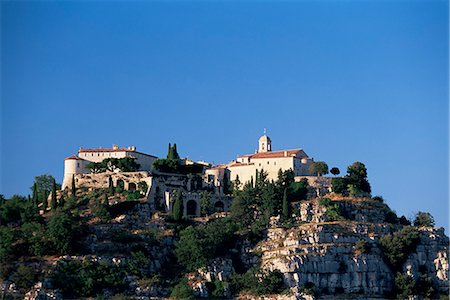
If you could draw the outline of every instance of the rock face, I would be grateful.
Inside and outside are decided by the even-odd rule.
[[[389,209],[385,204],[367,199],[346,200],[332,201],[331,205],[337,204],[346,220],[330,221],[326,212],[328,207],[320,204],[319,200],[315,200],[298,203],[296,214],[299,225],[288,229],[279,227],[277,220],[272,220],[272,226],[268,231],[267,239],[260,243],[257,247],[262,253],[262,267],[271,270],[278,269],[284,274],[286,282],[292,291],[300,291],[304,287],[313,284],[318,292],[323,295],[342,294],[349,294],[382,297],[393,289],[395,275],[383,260],[382,251],[378,244],[379,238],[397,229],[399,225],[388,224],[384,222]],[[419,228],[420,234],[420,242],[415,252],[409,256],[403,267],[404,271],[413,276],[420,276],[419,269],[433,279],[435,287],[442,292],[448,291],[449,284],[448,257],[448,238],[444,234],[443,229]],[[357,243],[367,245],[364,250],[356,248]]]

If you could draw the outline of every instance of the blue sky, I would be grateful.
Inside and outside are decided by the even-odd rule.
[[[263,128],[267,128],[275,149],[302,147],[312,157],[344,170],[355,160],[366,163],[374,194],[381,195],[399,215],[411,216],[419,210],[432,212],[439,226],[448,227],[448,35],[448,1],[311,1],[155,2],[24,1],[11,2],[1,1],[1,14],[1,193],[10,196],[15,193],[28,194],[35,175],[50,173],[61,182],[63,173],[63,159],[83,147],[119,145],[136,145],[140,151],[164,157],[169,142],[176,142],[181,154],[195,160],[206,160],[217,163],[231,161],[238,154],[253,152]]]

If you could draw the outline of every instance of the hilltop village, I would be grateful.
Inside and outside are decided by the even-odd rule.
[[[133,146],[122,148],[116,145],[111,148],[79,149],[77,155],[68,156],[64,161],[64,177],[61,190],[69,191],[74,180],[75,187],[89,189],[108,188],[111,183],[115,187],[123,185],[123,189],[132,192],[136,191],[139,183],[144,184],[148,187],[145,193],[146,199],[156,207],[163,207],[167,212],[171,212],[175,194],[180,190],[183,197],[183,216],[188,217],[200,216],[201,196],[203,191],[211,192],[211,202],[215,211],[228,211],[231,203],[230,190],[231,184],[238,185],[240,189],[248,182],[255,181],[257,174],[264,171],[267,181],[277,181],[280,172],[292,171],[292,175],[295,181],[306,179],[314,186],[317,181],[317,176],[312,176],[310,169],[313,160],[307,155],[303,149],[296,149],[272,151],[272,140],[265,134],[258,139],[258,149],[256,153],[239,156],[234,160],[226,164],[215,165],[205,162],[195,162],[185,158],[181,159],[178,154],[176,146],[169,145],[168,153],[166,159],[159,159],[152,155],[140,152]],[[119,166],[119,159],[132,162],[132,166],[124,169]],[[321,178],[322,189],[326,189],[331,187],[330,179]]]
[[[166,158],[161,158],[138,151],[135,146],[90,149],[82,148],[64,160],[64,178],[60,186],[50,174],[36,176],[29,196],[14,195],[9,200],[0,195],[0,299],[261,299],[282,300],[346,299],[448,299],[449,283],[448,248],[449,240],[442,228],[434,228],[434,218],[427,212],[419,212],[411,219],[396,214],[381,196],[372,196],[366,166],[361,162],[353,162],[344,172],[321,161],[315,161],[302,149],[273,150],[271,139],[265,134],[259,138],[256,153],[240,155],[228,163],[216,165],[180,157],[176,144],[169,144]]]

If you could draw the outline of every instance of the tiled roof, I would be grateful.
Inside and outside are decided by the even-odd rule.
[[[254,165],[254,163],[242,163],[237,162],[233,163],[227,166],[230,167],[236,167],[245,166]]]
[[[119,148],[115,149],[111,148],[92,148],[90,149],[81,149],[77,152],[79,153],[88,152],[88,153],[95,152],[121,152],[125,151],[132,152],[136,152],[126,148]]]
[[[82,159],[75,155],[73,155],[64,159],[67,160],[85,160],[83,159]]]
[[[285,150],[275,151],[263,152],[252,154],[241,156],[242,157],[250,157],[250,159],[254,159],[273,158],[277,158],[286,157],[297,156],[298,153],[302,151],[302,149],[294,149],[292,150]],[[306,155],[302,155],[302,157],[307,157]]]

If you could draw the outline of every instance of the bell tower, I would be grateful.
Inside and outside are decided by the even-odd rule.
[[[265,152],[271,152],[272,150],[271,144],[271,140],[266,134],[266,129],[264,129],[264,135],[259,138],[259,144],[258,153]]]

